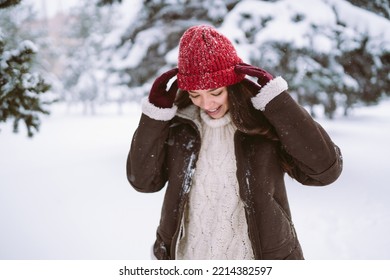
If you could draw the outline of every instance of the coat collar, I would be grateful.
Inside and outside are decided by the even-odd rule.
[[[177,111],[176,116],[190,121],[194,123],[200,134],[202,131],[202,127],[200,115],[200,111],[199,107],[196,106],[192,104],[188,106]]]

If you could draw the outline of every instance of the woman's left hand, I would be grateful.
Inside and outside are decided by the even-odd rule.
[[[238,74],[243,74],[251,76],[257,78],[257,82],[261,87],[265,86],[268,82],[274,78],[272,75],[263,69],[244,63],[241,63],[235,66],[235,72]]]

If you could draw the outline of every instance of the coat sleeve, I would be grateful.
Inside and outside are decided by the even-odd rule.
[[[341,173],[342,169],[342,156],[340,150],[332,141],[328,134],[318,123],[314,121],[310,114],[293,99],[282,86],[283,91],[276,95],[266,102],[262,111],[273,126],[281,142],[283,148],[291,158],[292,165],[291,176],[304,185],[322,186],[327,185],[335,181]],[[258,95],[262,94],[261,90]]]
[[[169,119],[174,117],[176,108],[162,109],[153,106],[145,100],[143,100],[142,110],[143,112],[140,119],[139,124],[133,136],[126,166],[128,182],[139,192],[156,192],[162,189],[167,181],[167,174],[165,165],[166,149],[166,141],[168,137],[170,123]]]

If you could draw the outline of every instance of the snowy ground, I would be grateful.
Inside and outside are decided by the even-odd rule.
[[[41,132],[32,139],[27,139],[22,131],[18,134],[12,134],[10,125],[1,124],[0,146],[0,259],[148,259],[158,221],[163,192],[155,194],[140,194],[133,190],[127,182],[125,172],[125,164],[131,137],[137,124],[140,112],[138,105],[129,105],[121,116],[109,109],[94,116],[84,116],[74,109],[69,114],[63,106],[57,106],[50,117],[44,118]],[[390,197],[389,180],[390,100],[376,107],[356,109],[349,118],[330,121],[319,119],[342,150],[345,164],[344,171],[339,180],[331,186],[323,188],[303,187],[287,178],[288,189],[294,221],[307,259],[390,259]]]

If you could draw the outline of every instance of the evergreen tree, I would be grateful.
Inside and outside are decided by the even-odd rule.
[[[357,6],[368,10],[378,14],[388,19],[390,19],[390,2],[387,0],[369,0],[371,1],[363,0],[346,0],[356,6]]]
[[[0,9],[7,8],[18,4],[22,1],[20,0],[0,0]]]
[[[383,96],[390,96],[389,56],[388,38],[375,36],[364,31],[359,30],[354,26],[349,26],[345,18],[339,15],[341,7],[329,6],[327,11],[334,14],[335,22],[322,24],[311,22],[305,15],[303,10],[291,14],[290,24],[307,27],[298,44],[293,40],[277,40],[264,38],[258,42],[262,32],[266,32],[268,25],[272,25],[276,15],[271,13],[245,10],[238,13],[239,19],[235,19],[238,24],[237,28],[243,31],[245,40],[241,40],[250,52],[250,60],[253,64],[266,66],[268,70],[274,73],[281,73],[289,82],[289,90],[296,95],[301,104],[308,106],[314,115],[316,107],[321,106],[326,117],[333,118],[338,109],[342,109],[346,116],[352,107],[359,104],[368,105],[377,104]],[[368,13],[362,13],[368,18],[361,18],[362,23],[369,25],[368,19],[376,16]],[[382,23],[387,21],[382,19]],[[379,32],[382,27],[378,27]]]
[[[121,0],[100,0],[97,2],[98,6],[111,5],[114,3],[120,3],[123,1]]]
[[[12,14],[17,7],[10,7],[16,5],[19,1],[2,1],[0,7],[0,71],[0,122],[4,122],[13,119],[13,131],[18,133],[20,120],[24,122],[26,126],[28,136],[31,137],[39,130],[40,124],[40,115],[49,113],[45,106],[52,103],[44,94],[50,89],[50,85],[46,83],[42,77],[34,68],[37,49],[36,45],[31,41],[23,38],[22,23],[19,18]]]
[[[118,52],[117,61],[121,60],[121,65],[115,69],[119,74],[130,88],[141,87],[148,84],[162,71],[177,64],[175,57],[179,39],[185,30],[192,25],[208,23],[221,28],[243,53],[245,61],[265,68],[276,75],[282,75],[288,80],[291,93],[297,96],[301,103],[311,108],[313,115],[318,107],[322,107],[326,117],[333,118],[337,111],[343,111],[346,115],[352,107],[361,104],[377,104],[383,96],[390,95],[390,90],[388,32],[390,26],[388,20],[389,2],[381,0],[369,1],[347,0],[357,6],[350,5],[344,1],[326,0],[312,0],[327,16],[299,4],[299,1],[260,1],[162,0],[142,0],[142,8],[121,37],[121,41],[114,52]],[[114,0],[100,0],[100,4],[111,4],[122,1]],[[378,27],[373,27],[372,22],[380,23]],[[355,17],[361,18],[357,24]],[[364,12],[365,9],[376,13]]]
[[[105,63],[105,49],[104,42],[109,33],[112,31],[112,20],[115,16],[114,10],[109,8],[102,9],[98,7],[96,1],[92,1],[83,0],[78,3],[78,6],[71,10],[68,19],[68,24],[61,35],[71,43],[66,46],[66,61],[64,67],[63,80],[65,91],[64,99],[71,103],[81,101],[84,106],[84,113],[90,112],[94,114],[97,103],[106,101],[107,90],[106,87],[107,83],[106,78],[109,65]]]

